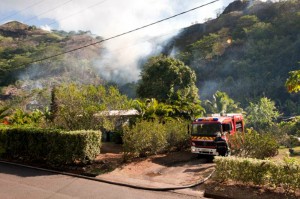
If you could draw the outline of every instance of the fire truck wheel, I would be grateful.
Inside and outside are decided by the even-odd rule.
[[[205,158],[203,154],[198,154],[197,157],[199,159]]]

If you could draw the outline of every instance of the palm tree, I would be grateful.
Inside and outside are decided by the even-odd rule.
[[[217,91],[216,92],[213,96],[213,100],[212,101],[206,100],[203,103],[203,105],[207,113],[231,113],[229,112],[236,113],[242,113],[244,112],[242,108],[239,107],[239,103],[235,103],[234,100],[229,97],[225,92]]]
[[[168,119],[174,112],[173,107],[170,105],[162,103],[159,103],[156,99],[152,98],[150,99],[145,99],[144,101],[140,100],[137,99],[132,101],[132,107],[136,109],[139,112],[143,119],[150,120],[157,118],[160,120],[158,121],[163,121],[164,119]]]

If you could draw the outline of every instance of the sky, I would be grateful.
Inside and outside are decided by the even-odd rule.
[[[89,31],[104,38],[108,38],[154,22],[202,5],[210,2],[214,0],[109,0],[25,0],[1,0],[0,13],[0,24],[15,20],[29,25],[33,25],[49,31],[53,29],[69,31],[79,31],[77,30]],[[135,32],[103,43],[107,50],[105,55],[95,63],[101,73],[108,79],[124,81],[126,82],[135,81],[139,78],[140,69],[138,64],[140,59],[151,54],[157,54],[161,49],[160,45],[176,34],[181,29],[196,23],[202,23],[210,18],[216,18],[217,14],[223,11],[226,6],[235,0],[219,0],[217,2],[169,20]]]

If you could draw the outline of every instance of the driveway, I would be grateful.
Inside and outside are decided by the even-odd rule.
[[[197,196],[187,195],[185,193],[163,192],[148,191],[129,188],[127,187],[113,185],[85,179],[79,178],[33,169],[0,163],[0,198],[7,199],[13,198],[24,199],[31,198],[29,199],[63,198],[97,198],[114,199],[125,198],[131,199],[140,198],[147,199],[158,198],[162,199],[181,198],[185,199],[190,198],[205,198],[200,195]]]
[[[157,155],[124,164],[111,172],[99,175],[95,178],[121,183],[151,188],[165,188],[186,186],[196,184],[204,179],[211,174],[214,169],[215,164],[204,158],[202,159],[198,159],[196,154],[192,154],[188,151],[183,151],[181,152],[175,152],[167,154]],[[202,196],[204,191],[204,186],[198,186],[191,189],[180,189],[174,192],[198,196]],[[103,159],[108,160],[110,154],[106,153]]]

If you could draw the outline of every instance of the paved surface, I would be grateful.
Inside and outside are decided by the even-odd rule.
[[[184,199],[191,198],[204,198],[203,196],[194,196],[171,192],[160,192],[140,190],[93,181],[85,179],[78,178],[57,174],[16,166],[8,165],[0,163],[0,198],[5,199],[16,198],[21,199],[50,198],[99,198],[112,199],[116,198],[129,199],[141,198],[145,199],[156,198],[163,199],[180,198]]]
[[[191,159],[189,157],[189,161],[187,161],[176,163],[176,162],[169,165],[162,164],[156,159],[147,159],[143,161],[135,162],[130,163],[118,168],[111,172],[99,175],[95,178],[116,182],[138,186],[156,188],[163,188],[178,187],[196,184],[200,182],[211,174],[214,169],[215,163],[208,163],[208,159],[199,159],[195,158]],[[194,188],[180,189],[173,190],[174,192],[184,194],[196,196],[201,197],[204,195],[204,186],[198,186]],[[167,158],[165,157],[159,159],[164,160]]]
[[[121,164],[123,157],[122,150],[119,145],[104,142],[101,152],[97,158],[97,162],[113,162],[119,159],[119,166],[111,172],[98,175],[97,178],[126,183],[136,185],[150,187],[175,187],[195,184],[208,176],[214,170],[215,164],[210,159],[202,158],[197,158],[197,154],[193,154],[189,151],[182,151],[163,154],[153,155],[147,158],[141,158],[135,161],[125,163]],[[115,148],[115,151],[111,150]]]

